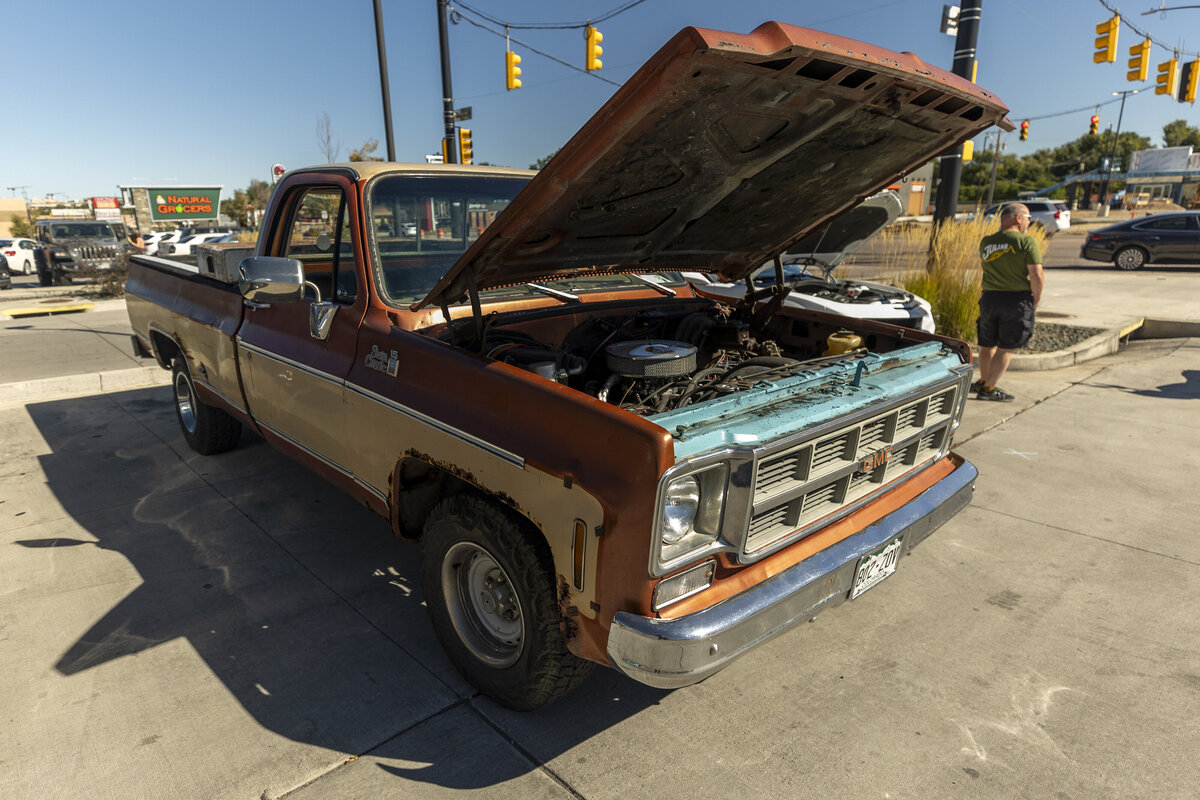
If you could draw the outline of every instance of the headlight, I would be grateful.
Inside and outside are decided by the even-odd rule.
[[[725,464],[717,464],[701,471],[672,479],[666,486],[662,494],[661,521],[658,565],[662,567],[683,557],[704,549],[718,539],[724,504],[728,471]]]
[[[664,504],[662,540],[664,544],[674,544],[692,531],[700,500],[700,483],[694,476],[687,476],[673,481],[668,485]]]

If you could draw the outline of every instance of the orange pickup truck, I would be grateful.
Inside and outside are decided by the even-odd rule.
[[[321,166],[287,173],[274,192],[255,254],[233,265],[228,280],[153,257],[134,256],[126,289],[136,347],[173,371],[175,404],[184,438],[201,454],[229,450],[246,426],[366,504],[422,549],[424,595],[435,630],[456,666],[482,691],[513,708],[535,708],[570,690],[599,662],[655,687],[679,687],[701,680],[765,640],[893,575],[902,556],[970,501],[976,470],[950,451],[971,376],[967,345],[924,331],[788,308],[784,281],[729,302],[697,294],[680,276],[686,270],[737,282],[796,242],[919,164],[1004,119],[1006,109],[987,92],[916,58],[802,28],[769,22],[747,35],[688,28],[676,35],[629,80],[539,173],[490,167],[372,163]]]

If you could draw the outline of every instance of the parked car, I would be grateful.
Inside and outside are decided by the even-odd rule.
[[[158,255],[171,256],[191,255],[195,245],[213,241],[222,237],[229,235],[228,231],[221,232],[201,233],[188,235],[173,243],[160,243],[158,250]]]
[[[1111,262],[1121,269],[1136,270],[1149,263],[1200,263],[1200,211],[1162,213],[1135,218],[1090,232],[1081,248],[1080,256],[1086,259]]]
[[[829,312],[861,320],[877,321],[932,332],[936,330],[930,302],[902,289],[872,282],[833,278],[833,272],[851,254],[903,212],[903,205],[896,191],[884,191],[870,197],[860,205],[791,246],[781,259],[784,283],[790,290],[784,301],[785,306]],[[747,290],[745,283],[720,283],[701,273],[689,272],[683,274],[699,293],[735,299],[743,297]],[[751,278],[755,288],[765,288],[776,284],[777,278],[774,264],[762,266]]]
[[[2,255],[0,255],[0,290],[12,289],[11,273],[10,275],[7,259]]]
[[[123,223],[100,220],[74,219],[68,220],[46,219],[35,222],[37,239],[46,252],[45,264],[38,264],[39,283],[44,286],[70,284],[72,274],[84,275],[123,265],[131,248]]]
[[[1023,204],[1030,210],[1031,226],[1037,225],[1042,227],[1049,236],[1070,228],[1070,210],[1065,202],[1045,199],[1028,199],[1017,201],[1009,201],[991,206],[983,212],[984,219],[991,219],[998,216],[1004,207],[1015,202]]]
[[[17,237],[0,239],[0,254],[6,258],[10,272],[19,272],[26,275],[33,274],[36,270],[33,253],[37,243],[32,239]]]

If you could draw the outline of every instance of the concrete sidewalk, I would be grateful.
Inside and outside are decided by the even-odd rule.
[[[513,713],[472,692],[441,653],[422,605],[419,549],[392,540],[386,523],[247,432],[237,450],[215,457],[197,456],[181,441],[168,390],[162,387],[29,403],[0,410],[6,457],[0,496],[0,761],[0,797],[320,800],[381,797],[577,800],[807,797],[1191,799],[1200,780],[1195,709],[1200,700],[1200,540],[1195,537],[1200,341],[1135,342],[1123,353],[1065,369],[1013,375],[1014,404],[970,402],[957,447],[981,469],[975,502],[901,562],[897,574],[854,601],[768,643],[701,684],[672,692],[652,690],[602,668],[560,702],[534,713]]]

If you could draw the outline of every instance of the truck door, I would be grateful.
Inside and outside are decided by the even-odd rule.
[[[303,263],[306,283],[304,301],[248,308],[238,338],[243,383],[250,413],[268,434],[279,438],[345,474],[347,461],[343,396],[345,380],[354,359],[358,329],[366,304],[366,291],[361,288],[363,256],[358,227],[351,221],[359,219],[354,184],[347,178],[298,175],[291,186],[282,186],[270,227],[259,233],[267,238],[262,254],[296,258]]]

